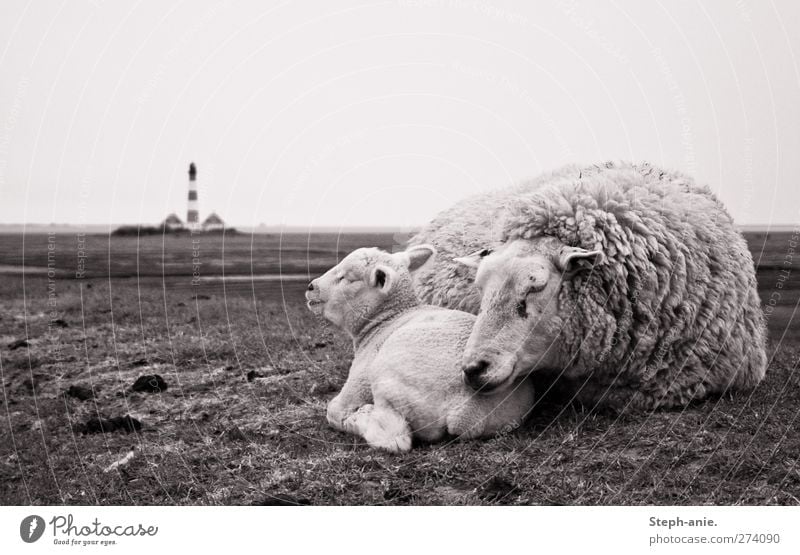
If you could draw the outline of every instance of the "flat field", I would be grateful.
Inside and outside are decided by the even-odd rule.
[[[305,282],[335,264],[338,257],[360,246],[399,248],[408,237],[398,234],[179,236],[137,238],[59,234],[0,235],[0,377],[3,387],[0,433],[0,503],[9,504],[800,504],[800,321],[797,313],[800,290],[800,258],[789,234],[746,233],[758,267],[759,289],[769,317],[771,361],[766,380],[753,392],[709,400],[681,410],[650,413],[615,413],[550,401],[539,404],[526,427],[493,440],[422,445],[404,456],[373,451],[354,438],[329,430],[324,419],[324,406],[344,382],[353,350],[345,336],[313,317],[303,305]],[[130,415],[142,428],[91,433],[90,419]],[[160,394],[131,391],[138,376],[159,374],[168,385]]]

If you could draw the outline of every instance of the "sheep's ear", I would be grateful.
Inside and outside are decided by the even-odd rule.
[[[590,270],[604,261],[604,253],[600,250],[589,251],[578,247],[563,247],[559,253],[558,262],[559,269],[566,273],[572,273],[581,270]]]
[[[382,264],[378,264],[372,269],[369,276],[369,286],[381,289],[384,293],[388,293],[391,289],[396,275],[394,270],[388,266]]]
[[[492,253],[492,249],[485,248],[474,252],[466,256],[462,257],[454,258],[453,261],[471,268],[477,268],[479,265],[482,259]]]
[[[412,246],[404,252],[408,269],[412,272],[420,268],[432,258],[437,253],[433,246],[427,244]]]

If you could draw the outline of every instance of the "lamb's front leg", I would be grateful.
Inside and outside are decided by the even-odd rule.
[[[403,416],[388,406],[384,406],[368,404],[362,407],[348,418],[345,422],[345,426],[353,430],[350,432],[361,436],[373,447],[395,452],[405,452],[411,450],[412,442],[412,432],[407,422]]]
[[[350,370],[350,374],[340,393],[328,403],[326,412],[327,420],[330,426],[340,431],[361,435],[358,431],[354,430],[351,424],[347,423],[349,418],[361,408],[372,402],[372,392],[366,374],[364,370],[354,366]]]
[[[327,404],[327,422],[335,429],[364,438],[371,446],[397,452],[411,450],[411,430],[403,417],[391,408],[382,404],[377,406],[372,404],[372,393],[366,369],[354,365],[341,392]]]

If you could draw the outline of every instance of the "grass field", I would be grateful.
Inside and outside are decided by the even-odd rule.
[[[615,414],[552,401],[539,404],[531,421],[517,432],[486,441],[420,446],[409,454],[395,455],[371,450],[355,439],[327,428],[323,408],[345,380],[353,349],[345,337],[311,316],[302,299],[306,281],[334,264],[338,256],[360,246],[398,247],[406,237],[392,234],[210,236],[150,237],[141,239],[61,235],[0,235],[0,367],[3,389],[0,431],[0,501],[4,504],[701,504],[800,504],[800,341],[797,315],[800,268],[788,234],[747,234],[758,267],[759,289],[769,314],[771,361],[766,380],[755,392],[707,401],[679,411]],[[90,418],[128,415],[142,423],[139,432],[83,433]],[[169,387],[158,394],[130,390],[137,376],[160,374]],[[83,400],[64,392],[81,385],[94,397]],[[193,286],[193,272],[203,279]],[[293,279],[268,277],[280,273]]]

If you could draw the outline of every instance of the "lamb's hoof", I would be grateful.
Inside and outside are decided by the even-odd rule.
[[[385,439],[378,443],[374,444],[374,446],[394,453],[410,452],[412,445],[412,440],[411,436],[407,434],[403,434],[390,438]]]

